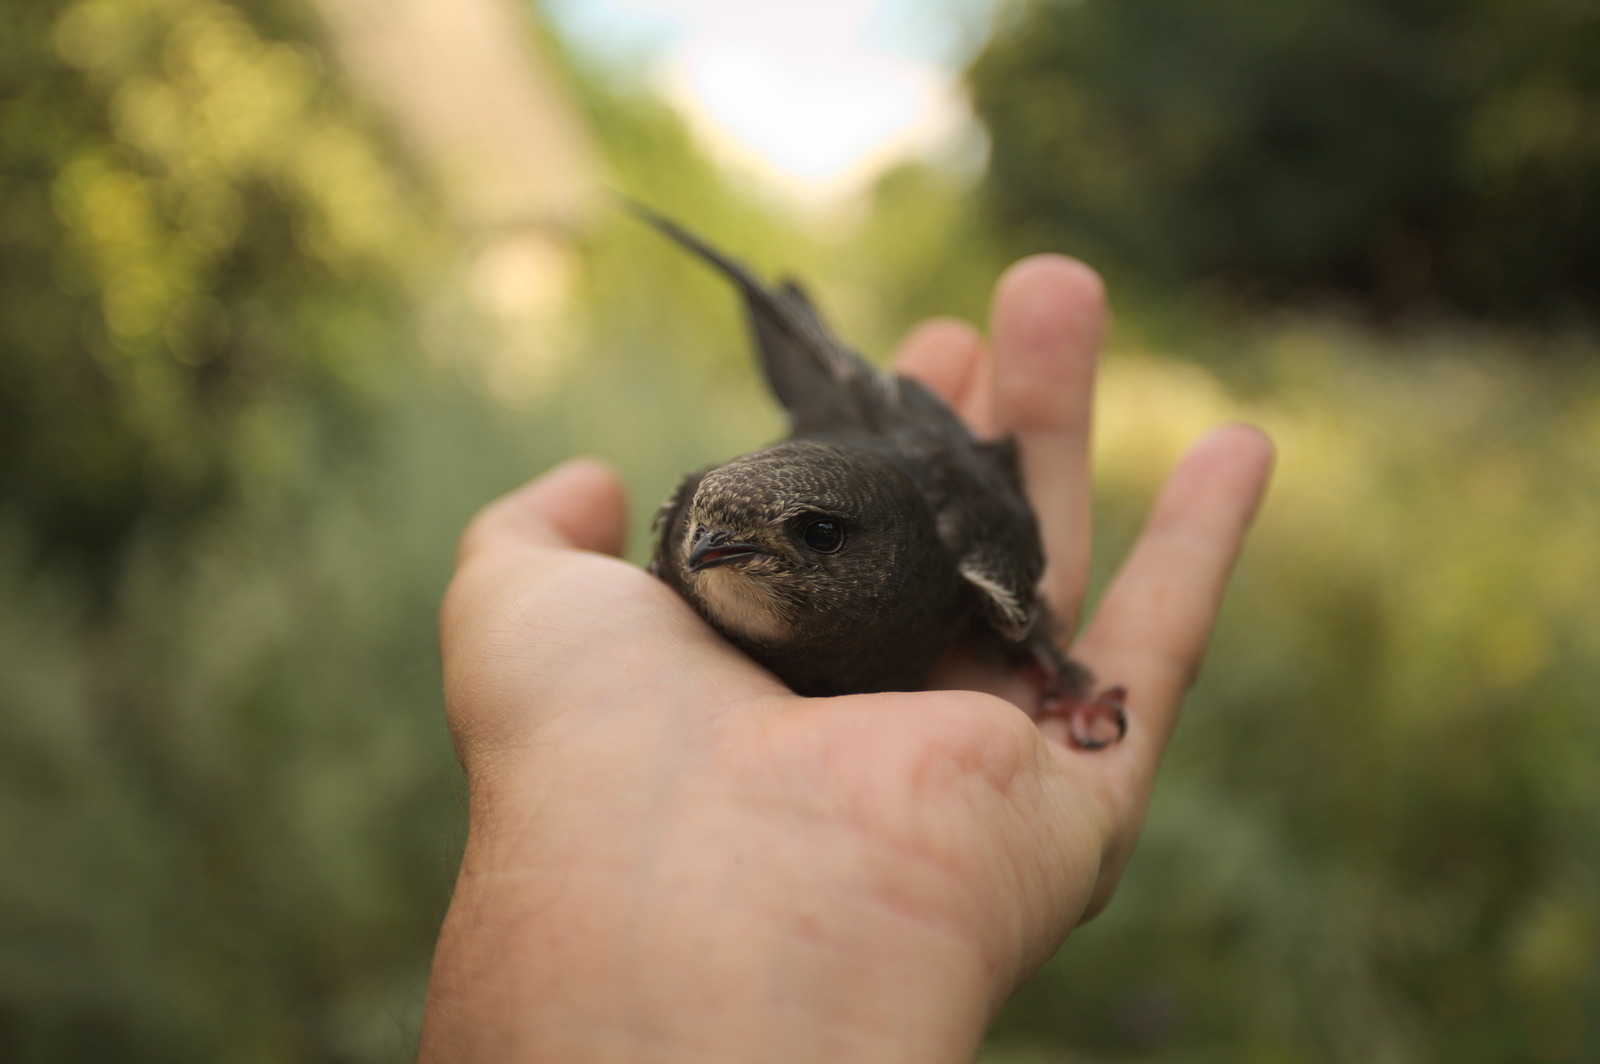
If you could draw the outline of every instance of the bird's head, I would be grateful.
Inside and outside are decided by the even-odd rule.
[[[901,590],[920,562],[928,563],[927,551],[941,551],[928,506],[907,477],[890,462],[869,450],[802,440],[786,443],[737,459],[704,475],[691,499],[674,549],[686,589],[720,628],[756,643],[781,644],[809,625],[873,623],[905,598]]]

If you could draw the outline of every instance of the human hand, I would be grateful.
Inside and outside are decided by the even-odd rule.
[[[421,1055],[424,1060],[968,1060],[994,1010],[1112,890],[1141,824],[1156,765],[1208,635],[1226,577],[1267,479],[1271,448],[1256,431],[1235,426],[1210,435],[1177,468],[1135,549],[1072,651],[1106,681],[1128,686],[1129,736],[1096,753],[1069,748],[1050,720],[1038,726],[1018,707],[1037,694],[1012,675],[958,657],[935,677],[948,690],[801,700],[715,634],[663,584],[619,560],[624,505],[616,478],[593,462],[568,463],[489,507],[469,526],[442,614],[446,692],[453,734],[470,783],[471,829],[456,892],[436,953]],[[1088,421],[1104,309],[1098,279],[1073,261],[1043,256],[1016,265],[999,283],[992,316],[992,361],[973,329],[943,320],[921,327],[906,341],[898,365],[942,394],[980,431],[1015,431],[1051,562],[1044,584],[1059,617],[1076,616],[1088,562]]]

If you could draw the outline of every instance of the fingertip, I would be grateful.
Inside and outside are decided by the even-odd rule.
[[[1270,437],[1260,427],[1237,421],[1217,427],[1195,444],[1181,462],[1169,482],[1170,504],[1158,506],[1157,519],[1180,510],[1188,511],[1190,496],[1206,496],[1230,506],[1244,524],[1251,522],[1264,496],[1276,463],[1276,448]]]
[[[1247,461],[1260,466],[1270,472],[1276,461],[1276,446],[1270,435],[1263,429],[1253,424],[1241,421],[1227,423],[1219,426],[1202,438],[1201,445],[1217,448],[1238,461]]]
[[[573,547],[615,556],[621,554],[627,515],[626,492],[618,472],[612,464],[594,456],[577,456],[554,468],[551,473],[559,472],[562,479],[557,488],[551,489],[551,498],[558,494],[565,507],[551,516]]]
[[[481,550],[509,546],[588,550],[614,555],[620,553],[625,525],[625,493],[614,467],[597,458],[581,456],[563,462],[489,504],[475,516],[464,532],[458,553],[458,561]]]
[[[1189,450],[1167,482],[1138,541],[1102,597],[1096,614],[1076,646],[1077,653],[1096,673],[1110,681],[1126,684],[1140,699],[1139,710],[1131,715],[1153,724],[1156,749],[1164,741],[1205,650],[1230,575],[1263,498],[1272,471],[1275,450],[1269,436],[1251,424],[1227,424],[1212,430]]]
[[[1090,414],[1092,386],[1107,321],[1104,286],[1098,275],[1082,262],[1060,255],[1035,255],[1011,266],[997,284],[991,314],[995,367],[996,420],[1002,428],[1021,433],[1071,434],[1086,430]]]
[[[1084,262],[1064,255],[1050,253],[1030,256],[1015,263],[1004,272],[996,286],[994,302],[996,332],[1004,325],[1024,333],[1040,333],[1029,346],[1051,346],[1065,339],[1082,346],[1097,346],[1103,334],[1107,313],[1106,287],[1100,275]]]
[[[921,323],[912,330],[901,344],[893,362],[896,371],[921,382],[953,407],[961,406],[972,388],[984,355],[984,341],[979,331],[969,323],[952,317],[935,317]]]
[[[1238,467],[1253,476],[1258,507],[1269,486],[1277,465],[1278,455],[1276,446],[1270,435],[1259,427],[1248,423],[1238,422],[1223,426],[1211,435],[1219,439]]]
[[[1022,278],[1049,277],[1052,285],[1068,284],[1087,299],[1104,302],[1105,286],[1098,272],[1081,260],[1065,254],[1047,252],[1027,256],[1014,263],[1003,272],[1000,284],[1002,288],[1012,283],[1023,283]]]

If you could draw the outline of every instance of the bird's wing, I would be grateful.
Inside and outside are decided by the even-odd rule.
[[[1032,627],[1036,609],[1036,602],[1033,589],[1019,586],[1003,566],[996,564],[994,559],[975,554],[962,560],[958,572],[978,596],[984,618],[1008,642],[1017,643],[1024,640]]]
[[[896,400],[890,380],[841,343],[833,334],[799,286],[790,280],[774,292],[761,286],[742,286],[747,314],[769,385],[789,414],[795,434],[852,429],[882,430],[892,415]]]
[[[1044,610],[1037,588],[1045,564],[1035,516],[1027,500],[1014,438],[1009,436],[973,444],[964,452],[974,464],[974,488],[961,494],[960,510],[965,522],[951,522],[958,572],[976,594],[983,617],[1007,642],[1021,642],[1031,635]]]
[[[630,200],[634,212],[731,279],[741,291],[769,385],[790,416],[794,434],[860,429],[881,431],[895,413],[896,381],[876,370],[834,337],[798,284],[788,282],[775,289],[767,286],[746,269],[673,221]]]

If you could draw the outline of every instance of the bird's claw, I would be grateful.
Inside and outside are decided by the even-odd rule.
[[[1100,750],[1118,743],[1125,737],[1128,726],[1126,710],[1127,689],[1121,685],[1111,686],[1090,697],[1089,692],[1095,689],[1093,677],[1082,665],[1067,657],[1054,643],[1036,642],[1031,647],[1033,668],[1040,681],[1041,699],[1035,717],[1037,721],[1058,720],[1063,723],[1071,746],[1088,751]]]
[[[1067,692],[1046,697],[1038,719],[1056,718],[1064,721],[1071,745],[1084,750],[1098,750],[1117,744],[1127,733],[1126,688],[1119,685],[1104,689],[1091,700]]]

